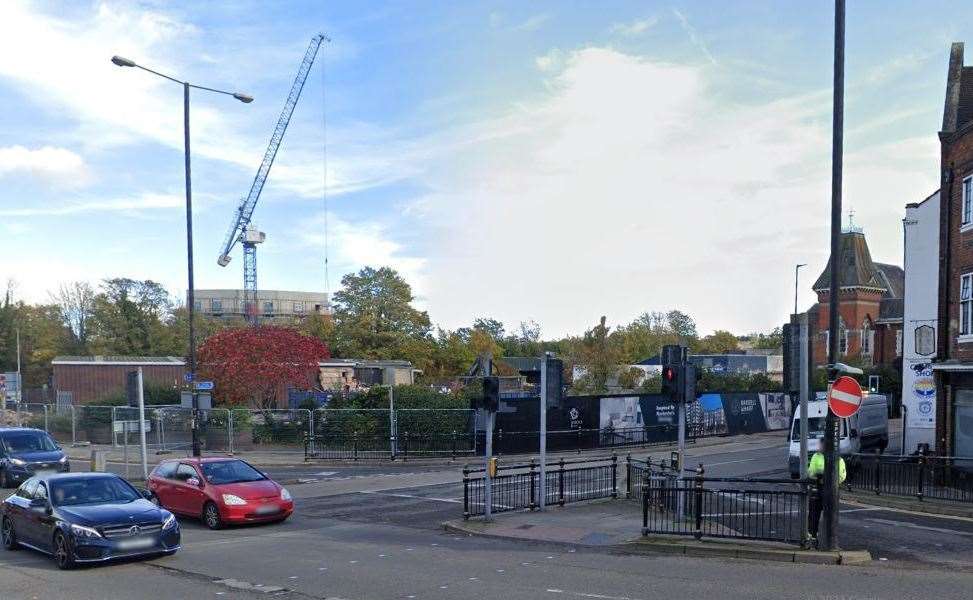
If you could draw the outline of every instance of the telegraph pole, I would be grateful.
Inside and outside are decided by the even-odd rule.
[[[839,363],[839,310],[840,294],[839,267],[842,263],[840,255],[842,188],[843,120],[845,20],[845,0],[835,0],[834,57],[832,177],[830,279],[829,302],[829,347],[828,351],[829,373],[829,392],[838,375],[835,366]],[[825,463],[824,484],[822,503],[821,545],[824,550],[836,550],[838,545],[837,534],[839,517],[838,510],[838,419],[829,409],[826,419],[824,446]]]

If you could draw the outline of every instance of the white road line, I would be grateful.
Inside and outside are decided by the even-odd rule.
[[[839,513],[850,513],[870,511],[877,511],[888,510],[882,507],[866,507],[868,508],[863,508],[845,509],[839,510]]]
[[[973,537],[973,532],[967,532],[959,531],[943,528],[932,527],[920,525],[908,522],[882,519],[872,518],[866,519],[872,522],[899,527],[904,527],[939,533],[944,533],[953,535]]]
[[[617,596],[592,593],[577,592],[553,588],[549,588],[545,590],[549,593],[560,594],[583,598],[589,598],[601,600],[638,600],[627,596]]]
[[[457,499],[430,497],[426,497],[415,495],[379,492],[375,491],[360,491],[357,493],[364,494],[376,495],[401,498],[415,499],[448,503],[460,504],[462,501]]]
[[[706,464],[704,462],[704,468],[709,468],[713,467],[746,462],[749,462],[766,459],[768,457],[757,457],[753,458],[735,460]]]

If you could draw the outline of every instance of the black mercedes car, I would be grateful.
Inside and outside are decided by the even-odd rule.
[[[14,550],[23,546],[51,555],[60,569],[68,569],[79,563],[99,562],[119,558],[152,555],[167,555],[175,553],[180,548],[180,528],[173,514],[149,501],[145,495],[119,476],[109,473],[65,473],[33,476],[23,483],[16,492],[0,504],[0,541],[7,550]]]
[[[27,428],[0,428],[0,488],[12,487],[24,481],[35,474],[70,471],[70,464],[67,456],[48,433],[42,430]]]

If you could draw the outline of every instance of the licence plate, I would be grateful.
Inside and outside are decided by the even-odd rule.
[[[262,515],[271,514],[276,513],[280,511],[279,507],[275,505],[267,505],[265,506],[261,506],[257,508],[255,512]]]
[[[133,539],[122,540],[117,543],[118,549],[123,550],[143,549],[155,545],[156,541],[152,538],[135,538]]]

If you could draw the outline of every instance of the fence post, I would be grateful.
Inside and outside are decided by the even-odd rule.
[[[695,505],[694,509],[695,519],[695,529],[694,536],[698,541],[702,536],[702,513],[703,483],[704,467],[700,462],[696,471],[695,484]]]
[[[403,449],[402,454],[403,460],[408,460],[409,433],[407,430],[403,435]]]
[[[228,443],[229,455],[234,455],[233,440],[233,409],[227,409],[227,416],[228,438]]]
[[[648,514],[649,498],[649,494],[643,491],[642,498],[642,535],[645,536],[648,534]]]
[[[612,489],[612,498],[617,500],[618,496],[617,475],[617,456],[613,451],[611,458]]]
[[[310,437],[307,431],[303,432],[304,444],[304,461],[309,463],[309,449]]]
[[[528,508],[531,510],[537,509],[538,503],[536,500],[535,471],[535,461],[532,457],[529,462],[529,489],[530,499]]]
[[[880,460],[876,459],[875,464],[876,473],[875,474],[875,491],[876,495],[881,495],[881,476],[882,464]]]
[[[308,438],[313,441],[314,431],[314,411],[310,409],[306,409],[308,412],[309,419],[308,424]]]
[[[918,485],[917,496],[919,501],[923,500],[924,489],[925,469],[925,455],[920,455],[918,462]]]
[[[802,480],[800,484],[802,492],[800,508],[801,532],[801,548],[805,550],[809,548],[809,532],[808,523],[809,497],[810,489],[807,480]]]
[[[353,434],[353,460],[358,460],[358,433],[356,430]]]
[[[117,447],[117,437],[115,434],[115,429],[114,425],[116,420],[116,407],[112,406],[111,409],[111,423],[110,432],[112,443],[113,448]]]
[[[576,440],[577,452],[579,454],[581,454],[582,436],[582,429],[580,425],[577,429],[577,442]]]
[[[629,452],[626,456],[626,498],[629,499],[631,498],[631,493],[632,489],[631,482],[631,455]]]
[[[22,407],[23,403],[18,402],[16,406],[17,426],[19,427],[23,427]]]
[[[49,425],[48,410],[48,406],[49,405],[45,404],[43,405],[44,411],[44,430],[49,433]]]
[[[564,458],[562,457],[559,461],[559,505],[562,506],[565,504],[564,486]]]
[[[493,452],[496,457],[502,454],[503,429],[501,428],[497,430],[496,438],[496,444],[494,444]]]
[[[463,470],[463,516],[464,520],[468,520],[470,516],[469,505],[469,465],[464,463]]]
[[[455,429],[452,431],[451,452],[451,461],[455,460],[456,454],[456,439],[457,433]]]
[[[70,407],[71,417],[71,428],[72,442],[72,446],[77,446],[76,431],[76,413],[75,408],[72,404]]]

